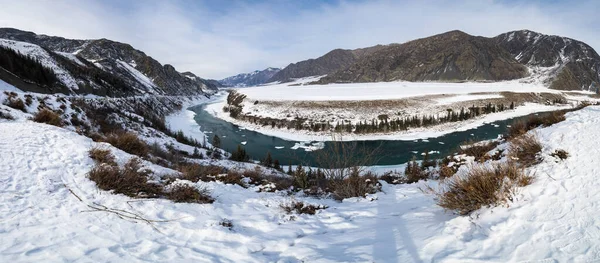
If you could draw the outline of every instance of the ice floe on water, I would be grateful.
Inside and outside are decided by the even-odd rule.
[[[319,150],[324,148],[325,144],[324,142],[297,142],[296,144],[289,149],[296,150],[302,148],[306,151],[312,151]]]

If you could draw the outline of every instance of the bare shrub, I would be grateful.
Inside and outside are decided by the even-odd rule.
[[[445,166],[441,166],[438,173],[440,179],[444,179],[452,177],[456,172],[456,171],[453,167]]]
[[[56,126],[61,127],[63,126],[63,122],[59,114],[56,113],[46,108],[43,108],[34,115],[33,120],[33,121],[41,123],[45,123],[47,124]]]
[[[222,182],[225,184],[231,184],[238,185],[245,188],[247,187],[245,183],[243,182],[243,178],[242,174],[238,172],[233,170],[229,170],[226,174],[222,174],[217,176],[217,180]]]
[[[21,98],[14,96],[10,96],[6,99],[5,104],[7,106],[21,111],[26,112],[26,109],[25,104]]]
[[[115,158],[115,157],[111,152],[109,149],[97,147],[94,147],[88,151],[90,159],[91,158],[100,164],[105,164],[112,165],[112,166],[116,165]]]
[[[138,137],[135,133],[131,132],[124,132],[114,132],[107,135],[104,141],[128,153],[136,155],[143,157],[147,156],[149,149],[148,145]]]
[[[584,107],[575,107],[577,108],[566,110],[561,110],[543,113],[538,113],[540,114],[530,116],[528,119],[524,120],[517,121],[511,124],[511,126],[507,131],[507,138],[514,138],[524,134],[528,131],[538,127],[546,127],[565,120],[565,114],[568,112],[580,109]]]
[[[194,182],[196,182],[200,180],[205,181],[214,181],[216,176],[224,172],[224,168],[222,167],[212,165],[206,166],[195,163],[181,163],[176,169],[182,173],[182,179],[188,180]]]
[[[471,167],[466,174],[460,175],[455,175],[445,182],[445,186],[439,190],[435,190],[429,187],[428,191],[436,196],[437,205],[462,215],[466,215],[482,207],[489,206],[496,206],[506,202],[511,201],[517,187],[530,184],[533,180],[533,176],[526,175],[523,170],[514,163],[502,163],[491,166],[487,165],[480,165]]]
[[[429,176],[427,172],[423,170],[416,160],[415,156],[411,161],[406,164],[405,171],[406,182],[410,184],[413,183],[417,182],[420,180],[426,180]]]
[[[358,142],[344,142],[341,134],[332,134],[332,140],[328,143],[326,148],[315,152],[315,159],[318,167],[323,168],[323,173],[328,180],[340,180],[346,178],[352,173],[358,172],[359,174],[363,173],[365,168],[377,162],[380,157],[380,148],[378,147],[371,150],[367,147],[359,147]]]
[[[8,113],[3,111],[0,111],[0,119],[14,120],[14,117]]]
[[[389,172],[385,172],[383,175],[379,176],[379,180],[382,180],[389,184],[401,184],[406,183],[406,178],[403,177],[399,172],[395,171],[387,171]]]
[[[166,195],[167,199],[171,200],[177,203],[199,203],[204,204],[209,203],[213,203],[214,199],[210,195],[210,191],[206,188],[199,188],[192,186],[184,184],[177,184],[172,187],[170,191]]]
[[[542,149],[542,145],[539,141],[535,135],[529,134],[525,134],[518,137],[514,138],[510,140],[509,153],[509,157],[518,162],[522,165],[526,167],[539,163],[541,160],[539,153],[540,153]]]
[[[161,185],[146,182],[150,171],[141,169],[141,161],[136,158],[132,158],[127,162],[123,168],[101,163],[96,164],[88,174],[89,179],[95,182],[100,189],[122,194],[133,197],[157,197],[161,195],[163,191],[163,189]]]
[[[346,198],[357,197],[364,197],[368,194],[373,194],[381,190],[381,185],[378,181],[378,178],[374,174],[370,173],[365,173],[364,175],[360,175],[358,169],[354,169],[351,175],[341,180],[331,180],[329,184],[330,186],[330,190],[332,193],[332,197],[337,200],[342,200]]]
[[[305,214],[314,215],[319,210],[328,208],[326,207],[328,206],[321,205],[317,205],[307,204],[300,201],[296,201],[294,200],[288,203],[282,203],[280,206],[285,212],[289,214],[293,213],[300,214]]]
[[[466,142],[460,146],[461,150],[460,149],[459,154],[464,154],[468,156],[474,156],[475,160],[482,161],[486,158],[491,158],[486,154],[498,146],[499,142],[495,141],[491,142],[479,142],[479,143],[472,141],[468,141],[470,142]]]
[[[561,159],[559,160],[564,160],[568,158],[569,157],[569,153],[564,150],[560,149],[556,149],[553,153],[549,154],[554,157]]]

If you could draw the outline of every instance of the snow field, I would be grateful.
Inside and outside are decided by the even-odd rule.
[[[358,83],[319,85],[306,85],[290,86],[290,83],[262,86],[238,89],[238,92],[245,94],[249,99],[258,100],[282,100],[305,101],[353,101],[376,100],[387,100],[429,95],[448,94],[466,94],[478,92],[498,92],[507,91],[521,93],[539,92],[556,93],[561,91],[551,90],[540,84],[524,83],[517,81],[509,81],[490,83],[476,83],[472,82],[456,83],[414,82],[398,81],[400,82]]]
[[[261,193],[235,186],[215,182],[198,184],[210,188],[217,201],[213,204],[176,204],[166,200],[139,200],[98,190],[85,176],[94,163],[86,154],[96,143],[71,131],[22,119],[0,122],[0,194],[0,262],[60,261],[167,262],[294,262],[302,260],[306,262],[503,262],[526,261],[559,262],[588,262],[600,259],[600,227],[596,218],[600,211],[596,165],[591,165],[600,158],[598,135],[600,107],[589,107],[580,111],[568,113],[566,121],[534,131],[543,143],[543,163],[528,169],[538,177],[533,184],[520,190],[514,201],[505,207],[483,208],[470,217],[459,217],[445,212],[434,204],[432,197],[422,193],[418,188],[426,184],[436,185],[435,181],[406,185],[383,185],[383,191],[365,198],[350,198],[340,203],[327,199],[318,200],[299,196],[287,196],[276,193]],[[293,199],[330,206],[313,216],[303,215],[286,215],[278,206]],[[89,203],[136,213],[148,219],[166,221],[149,224],[123,219],[112,213],[90,211]],[[548,155],[558,148],[566,150],[571,156],[561,162]],[[132,156],[105,144],[111,149],[121,164]],[[145,163],[159,175],[175,172]],[[231,230],[218,224],[225,218],[234,224]]]

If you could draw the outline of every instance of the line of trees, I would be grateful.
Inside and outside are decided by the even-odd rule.
[[[482,106],[474,106],[467,108],[463,108],[459,111],[448,109],[446,114],[426,115],[391,118],[387,115],[379,115],[378,118],[367,121],[361,121],[355,124],[348,122],[338,122],[334,124],[330,122],[306,122],[307,118],[298,118],[291,120],[258,117],[240,114],[236,118],[258,125],[299,130],[307,130],[315,132],[323,131],[328,132],[333,131],[338,132],[362,134],[384,132],[389,132],[405,130],[412,128],[426,127],[451,122],[463,121],[486,114],[505,111],[506,110],[515,108],[515,103],[511,102],[509,106],[502,104],[495,104],[489,103]]]
[[[35,58],[18,52],[6,47],[0,46],[0,67],[14,74],[20,78],[34,83],[40,86],[49,87],[59,84],[58,80],[53,70],[44,66]]]

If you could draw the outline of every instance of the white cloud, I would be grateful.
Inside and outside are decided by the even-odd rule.
[[[220,78],[234,74],[272,66],[282,67],[292,62],[319,56],[334,48],[355,48],[406,41],[456,29],[475,35],[492,36],[511,30],[528,29],[548,34],[563,35],[581,40],[595,47],[600,47],[600,37],[596,34],[600,20],[595,14],[600,8],[598,1],[586,1],[575,4],[568,3],[520,2],[506,3],[488,0],[482,1],[468,0],[458,1],[436,0],[412,2],[385,1],[345,1],[333,4],[324,4],[310,8],[301,7],[295,2],[225,2],[230,5],[217,11],[197,3],[193,6],[174,1],[150,1],[114,2],[85,0],[77,1],[66,1],[0,0],[0,26],[17,28],[34,32],[71,38],[106,38],[128,43],[164,63],[172,64],[180,71],[191,71],[203,77]]]

